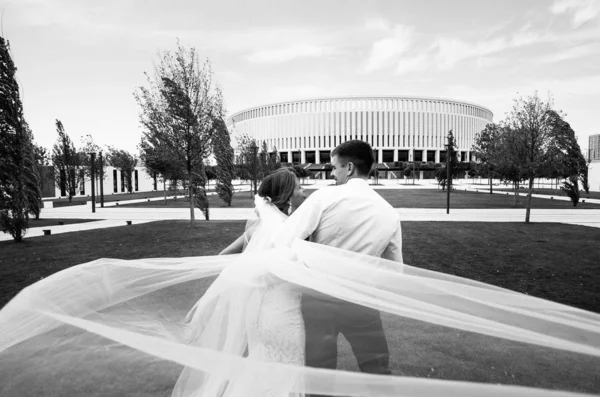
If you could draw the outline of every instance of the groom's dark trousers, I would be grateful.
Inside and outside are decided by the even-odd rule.
[[[337,347],[338,335],[342,334],[348,341],[358,362],[359,367],[362,372],[377,374],[390,374],[389,365],[389,352],[387,340],[383,330],[380,312],[376,310],[316,293],[304,293],[302,299],[302,310],[306,333],[306,340],[305,361],[307,366],[320,368],[337,369]]]

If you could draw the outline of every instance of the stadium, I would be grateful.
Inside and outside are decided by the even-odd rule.
[[[448,131],[452,130],[455,138],[455,148],[462,163],[473,160],[471,149],[476,134],[492,121],[493,115],[489,109],[471,103],[449,99],[403,96],[353,96],[306,99],[269,104],[246,109],[233,114],[227,120],[228,127],[234,136],[246,134],[261,144],[265,142],[270,153],[278,154],[282,163],[301,164],[304,168],[314,172],[325,171],[320,177],[328,177],[325,165],[330,162],[330,151],[340,143],[354,138],[368,141],[373,147],[378,169],[389,178],[398,177],[396,171],[402,170],[408,163],[420,163],[420,170],[434,168],[436,163],[444,163],[446,151],[445,147]]]

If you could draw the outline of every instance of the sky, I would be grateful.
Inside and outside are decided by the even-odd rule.
[[[577,135],[582,149],[588,149],[588,135],[600,133],[596,117],[600,112],[600,0],[505,0],[501,1],[467,0],[378,1],[348,0],[259,1],[145,0],[2,0],[2,35],[9,40],[26,116],[37,143],[50,149],[57,136],[54,120],[59,119],[76,144],[88,133],[101,146],[109,145],[135,152],[141,137],[139,109],[133,95],[136,88],[147,84],[143,73],[152,73],[158,52],[174,50],[178,40],[185,46],[195,47],[201,58],[210,59],[216,83],[222,88],[228,115],[252,106],[287,100],[329,96],[362,95],[427,96],[463,100],[490,108],[496,122],[503,119],[517,97],[538,93],[544,100],[551,94],[556,108],[562,110]]]

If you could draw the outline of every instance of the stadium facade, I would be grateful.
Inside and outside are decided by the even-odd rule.
[[[453,131],[460,161],[465,162],[472,160],[471,150],[475,137],[493,118],[492,112],[487,108],[471,103],[449,99],[403,96],[356,96],[306,99],[269,104],[246,109],[233,114],[226,120],[232,135],[246,134],[260,143],[266,142],[269,152],[277,150],[282,163],[321,164],[330,162],[330,151],[342,142],[353,139],[360,139],[369,142],[374,149],[377,162],[382,165],[412,162],[439,163],[445,161],[447,135],[449,130]]]
[[[596,134],[594,135],[590,135],[589,137],[588,160],[591,162],[600,162],[600,134]]]

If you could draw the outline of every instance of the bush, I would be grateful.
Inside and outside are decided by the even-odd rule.
[[[579,202],[580,196],[579,187],[578,183],[578,179],[576,178],[569,178],[572,180],[567,180],[563,182],[563,185],[559,188],[564,191],[571,200],[575,208]]]

